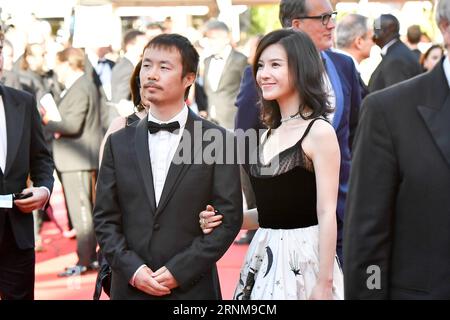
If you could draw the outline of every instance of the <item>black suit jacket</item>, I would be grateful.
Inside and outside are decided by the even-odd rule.
[[[181,286],[173,290],[171,294],[162,299],[217,299],[221,297],[218,275],[215,263],[226,251],[238,233],[242,223],[242,199],[238,164],[171,164],[158,207],[155,202],[152,173],[149,151],[147,123],[148,119],[144,118],[135,125],[126,127],[108,137],[105,148],[98,180],[96,202],[94,210],[94,222],[97,238],[102,251],[113,271],[112,278],[111,299],[158,299],[135,288],[128,284],[136,270],[144,263],[154,271],[165,265]],[[187,142],[187,132],[193,137],[194,121],[202,126],[203,130],[214,129],[218,139],[230,142],[235,140],[232,134],[198,117],[190,111],[180,146]],[[209,235],[203,235],[198,223],[200,211],[204,210],[207,204],[211,204],[224,216],[222,224]],[[198,141],[184,150],[189,161],[195,155],[200,156],[208,143]],[[221,154],[216,154],[216,159],[222,158]]]
[[[45,143],[42,131],[41,121],[36,106],[36,101],[30,94],[0,85],[0,93],[2,97],[5,110],[7,137],[7,155],[5,173],[0,168],[0,194],[7,194],[16,193],[22,191],[26,186],[28,175],[36,187],[45,186],[51,193],[53,186],[53,162]],[[17,207],[14,207],[6,212],[0,212],[0,242],[3,236],[5,219],[5,214],[8,214],[12,226],[12,230],[19,248],[24,249],[34,248],[33,216],[27,213],[25,214],[19,211]]]
[[[402,42],[398,40],[388,48],[387,52],[380,63],[374,71],[369,81],[369,92],[373,92],[390,86],[397,83],[411,78],[422,73],[421,67],[415,56],[409,48]]]
[[[344,277],[346,298],[353,299],[450,299],[450,107],[450,90],[441,62],[431,72],[367,96],[363,104],[360,122],[355,139],[352,168],[344,227]],[[368,290],[367,280],[375,271],[366,269],[373,265],[380,267],[380,289]],[[375,284],[373,277],[368,283]]]
[[[83,75],[72,85],[60,101],[58,106],[62,121],[59,122],[51,121],[47,124],[46,129],[51,132],[60,134],[61,136],[53,141],[53,151],[56,168],[61,172],[96,170],[98,167],[99,151],[103,133],[101,127],[101,118],[97,92],[95,87],[87,75]]]

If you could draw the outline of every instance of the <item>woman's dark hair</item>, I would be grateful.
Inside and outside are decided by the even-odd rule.
[[[135,67],[131,75],[130,82],[129,81],[131,95],[131,99],[138,112],[143,110],[144,108],[145,107],[141,104],[140,87],[140,79],[139,75],[141,70],[142,60],[140,60]]]
[[[324,67],[319,53],[314,44],[308,35],[301,31],[295,31],[291,29],[282,29],[271,32],[262,38],[258,45],[253,66],[253,71],[255,79],[258,71],[258,62],[263,51],[268,47],[274,44],[280,44],[285,50],[287,55],[290,81],[299,93],[300,98],[299,113],[303,119],[311,119],[322,116],[326,117],[327,113],[331,111],[328,100],[328,96],[325,90],[324,75]],[[276,100],[269,101],[264,99],[260,88],[258,86],[258,90],[261,97],[262,107],[262,121],[270,128],[275,128],[280,125],[281,115],[279,106]],[[311,109],[312,113],[306,116],[304,114],[305,108]]]
[[[444,50],[442,46],[438,44],[434,44],[427,49],[425,53],[421,55],[420,60],[420,64],[425,71],[424,65],[425,61],[433,50],[436,49],[440,49],[442,55],[444,54]]]

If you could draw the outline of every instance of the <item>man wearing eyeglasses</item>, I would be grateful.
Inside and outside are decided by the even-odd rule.
[[[352,140],[357,123],[361,97],[357,73],[353,62],[350,57],[329,50],[333,45],[333,33],[336,26],[335,19],[337,14],[333,9],[329,0],[281,0],[279,17],[283,28],[291,28],[303,31],[310,36],[321,55],[325,64],[326,72],[325,80],[329,96],[329,103],[335,112],[328,117],[336,131],[341,151],[341,160],[339,189],[337,211],[338,232],[337,253],[342,263],[342,232],[344,217],[344,212],[351,161],[351,148]]]

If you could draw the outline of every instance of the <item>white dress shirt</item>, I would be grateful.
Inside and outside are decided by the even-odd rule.
[[[158,206],[170,165],[174,155],[177,149],[188,117],[188,108],[185,104],[181,111],[176,116],[169,120],[164,122],[155,118],[151,113],[151,108],[148,114],[148,121],[152,121],[159,124],[177,121],[180,125],[180,130],[176,132],[172,133],[162,130],[153,134],[148,133],[149,150],[151,161],[154,188],[155,194],[156,206]]]
[[[335,48],[333,48],[332,51],[343,54],[349,57],[353,60],[355,67],[358,73],[360,73],[360,66],[358,62],[355,58],[354,56],[353,56],[349,53],[343,50]]]
[[[2,98],[0,95],[0,167],[3,173],[5,173],[6,160],[7,152],[7,132],[6,125],[5,110]]]
[[[156,204],[158,206],[169,168],[180,141],[187,121],[188,113],[188,108],[185,104],[183,108],[178,114],[168,121],[163,121],[159,120],[152,115],[150,108],[148,115],[148,121],[152,121],[158,123],[158,124],[167,123],[178,121],[180,126],[179,130],[173,133],[167,131],[161,130],[159,132],[152,134],[148,133],[149,150],[151,161],[154,188]],[[131,279],[130,284],[134,286],[137,273],[147,265],[143,264],[136,271]]]
[[[216,56],[212,56],[209,66],[207,77],[208,83],[209,81],[210,86],[213,91],[217,91],[219,82],[221,77],[224,70],[225,65],[228,58],[231,53],[232,49],[231,45],[227,45],[221,54]]]
[[[210,61],[208,72],[206,75],[206,80],[209,84],[212,90],[215,92],[217,91],[220,80],[225,67],[226,62],[231,53],[232,49],[231,45],[227,45],[221,54],[216,56],[213,56]],[[216,107],[215,105],[210,105],[208,111],[213,119],[217,116]]]
[[[325,71],[324,75],[325,91],[327,94],[328,101],[329,105],[332,110],[328,115],[327,118],[332,124],[334,116],[335,115],[336,101],[336,96],[332,85],[327,73]]]
[[[450,57],[449,58],[448,56],[444,58],[443,65],[444,72],[450,88]]]

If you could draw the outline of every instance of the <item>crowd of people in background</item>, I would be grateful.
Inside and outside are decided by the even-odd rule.
[[[31,175],[34,205],[20,205],[5,221],[0,207],[0,271],[10,269],[2,255],[18,255],[26,249],[28,265],[35,255],[30,253],[30,238],[20,242],[18,235],[26,229],[34,234],[36,251],[46,250],[39,233],[44,219],[52,220],[65,237],[77,239],[77,262],[57,274],[65,278],[100,270],[99,259],[112,267],[114,288],[111,297],[120,299],[165,296],[173,298],[221,298],[215,264],[237,235],[238,228],[249,230],[236,244],[250,244],[235,294],[235,299],[311,299],[378,298],[450,298],[448,239],[450,205],[444,194],[450,192],[450,110],[447,97],[450,67],[445,47],[449,44],[450,0],[439,1],[436,21],[446,43],[431,43],[423,53],[418,46],[424,35],[419,25],[408,26],[405,40],[400,35],[400,21],[389,12],[370,22],[367,16],[351,13],[338,20],[329,0],[281,0],[279,17],[283,30],[248,38],[247,49],[232,42],[228,24],[213,18],[205,23],[201,31],[204,38],[190,40],[174,34],[160,23],[149,23],[145,28],[124,30],[121,52],[113,52],[111,47],[75,48],[44,35],[40,40],[26,43],[20,57],[14,61],[13,33],[2,33],[1,92],[6,124],[11,120],[8,105],[15,95],[33,105],[30,118],[40,114],[39,122],[36,145],[23,144],[30,150],[31,169],[19,167],[22,176]],[[184,171],[179,179],[167,162],[154,154],[174,154],[183,133],[175,134],[162,123],[177,121],[187,133],[194,118],[208,128],[223,128],[223,140],[247,130],[266,130],[255,146],[245,145],[246,159],[257,153],[258,165],[201,167]],[[124,166],[136,156],[123,148],[128,144],[150,148],[151,165],[137,155],[137,167],[154,178],[143,182]],[[16,289],[5,285],[5,276],[0,276],[1,299],[33,298],[29,276]],[[0,157],[0,181],[5,181],[10,169],[10,134],[3,133]],[[370,56],[374,45],[379,47],[382,59],[366,82],[359,65]],[[366,287],[368,266],[380,266],[381,289],[372,290]],[[50,196],[54,178],[62,182],[63,198],[56,200],[39,193],[45,188]],[[275,156],[280,156],[278,168],[267,177],[259,172]],[[134,213],[147,203],[154,219],[150,224]],[[33,221],[19,221],[20,210],[32,211]],[[44,170],[53,162],[55,168],[40,176],[32,155]],[[56,201],[63,201],[68,216],[54,211]],[[21,192],[1,182],[0,194]],[[182,186],[169,195],[165,181]],[[144,123],[147,118],[158,127],[154,133]],[[14,235],[18,246],[12,254],[5,246],[14,243]],[[176,214],[182,209],[191,211],[189,218]],[[197,198],[189,199],[181,192],[193,192]],[[54,103],[58,111],[56,118],[49,104]],[[167,90],[167,95],[158,97],[157,90]],[[180,84],[172,77],[180,70]],[[130,203],[121,202],[124,195],[131,197]],[[23,178],[15,187],[25,189]],[[244,211],[244,225],[237,217]],[[19,90],[31,94],[23,98]],[[163,209],[165,217],[157,220]],[[14,223],[26,226],[19,230]],[[158,209],[160,198],[164,206]]]

